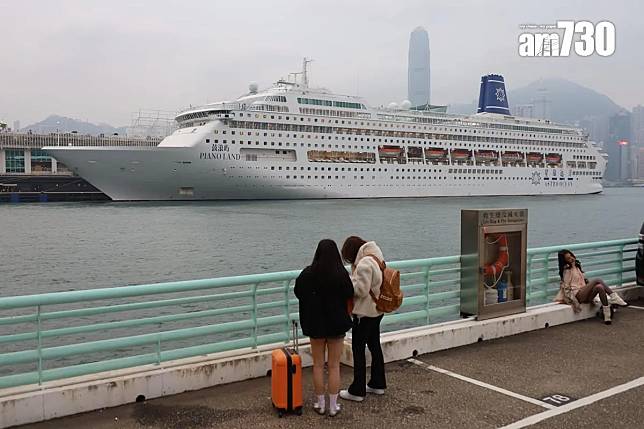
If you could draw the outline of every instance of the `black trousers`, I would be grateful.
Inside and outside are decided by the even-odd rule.
[[[376,389],[385,389],[386,385],[384,359],[380,343],[380,325],[383,315],[374,318],[368,317],[358,317],[354,315],[353,318],[352,341],[352,345],[354,369],[354,379],[348,390],[352,395],[364,397],[366,394],[366,365],[365,346],[368,347],[372,357],[371,366],[371,377],[368,383],[369,387]]]

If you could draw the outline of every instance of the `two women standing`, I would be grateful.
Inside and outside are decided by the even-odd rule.
[[[352,272],[351,277],[344,267],[336,244],[331,240],[323,240],[318,244],[312,264],[304,269],[296,281],[295,294],[299,301],[300,321],[304,335],[311,337],[311,349],[313,357],[314,388],[316,396],[314,408],[319,414],[325,414],[327,408],[324,386],[325,351],[328,353],[327,364],[328,371],[329,415],[334,416],[341,410],[337,401],[338,393],[343,399],[362,401],[367,393],[383,394],[386,387],[384,361],[380,344],[380,324],[383,315],[376,310],[376,305],[370,294],[379,295],[382,275],[377,259],[383,262],[383,254],[374,242],[367,242],[359,237],[352,236],[347,239],[342,248],[342,259],[351,264]],[[354,381],[347,390],[339,391],[340,381],[340,360],[345,333],[353,327],[352,344],[354,359]],[[366,384],[366,369],[365,346],[369,347],[372,357],[371,380]],[[353,298],[353,309],[349,314],[348,303]]]

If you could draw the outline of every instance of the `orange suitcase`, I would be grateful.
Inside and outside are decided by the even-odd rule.
[[[298,353],[297,322],[293,321],[294,341],[294,348],[290,349],[286,347],[274,350],[272,354],[271,385],[273,406],[278,410],[279,417],[281,417],[286,413],[295,413],[298,415],[302,415],[303,400],[302,377],[302,369],[301,358]]]

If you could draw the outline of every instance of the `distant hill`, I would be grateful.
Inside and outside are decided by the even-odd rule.
[[[539,88],[544,88],[546,97],[549,102],[550,119],[557,122],[574,123],[593,117],[606,117],[611,116],[623,109],[607,96],[588,88],[564,79],[543,79],[532,83],[524,87],[509,92],[509,101],[512,105],[525,104],[533,104],[540,96]]]
[[[543,79],[532,83],[524,87],[513,90],[508,93],[508,99],[511,109],[518,105],[533,104],[543,96],[548,100],[549,119],[561,123],[575,124],[593,118],[608,118],[623,109],[609,98],[591,89],[564,79]],[[464,114],[472,114],[476,112],[476,100],[471,104],[451,104],[448,109],[449,113]]]
[[[126,132],[126,127],[114,127],[108,124],[104,123],[95,124],[66,117],[55,115],[51,115],[43,120],[34,124],[21,128],[22,132],[32,131],[34,133],[43,134],[54,133],[58,131],[63,132],[70,132],[75,131],[79,134],[99,135],[100,134],[111,135],[115,133],[123,136]]]

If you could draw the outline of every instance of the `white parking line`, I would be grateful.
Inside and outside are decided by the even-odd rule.
[[[563,414],[575,409],[586,406],[595,402],[626,391],[640,386],[644,385],[644,377],[640,377],[634,380],[612,388],[575,401],[563,406],[540,413],[526,418],[501,428],[499,429],[520,429],[535,424],[552,417]]]
[[[635,309],[644,310],[644,307],[637,306],[631,305],[630,305],[626,308],[631,308]]]
[[[555,406],[539,400],[516,393],[493,385],[470,378],[450,371],[427,364],[426,363],[416,359],[411,358],[407,361],[426,369],[450,376],[497,392],[502,394],[534,404],[551,410],[556,408]]]

